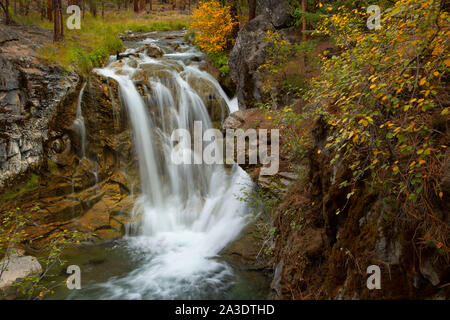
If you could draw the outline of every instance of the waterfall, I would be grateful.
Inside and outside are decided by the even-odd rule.
[[[237,165],[228,170],[222,165],[174,165],[171,160],[171,153],[180,151],[180,145],[174,145],[170,138],[173,131],[178,128],[193,130],[194,121],[202,121],[203,131],[213,126],[203,99],[189,84],[190,80],[202,79],[212,83],[218,96],[230,107],[231,102],[215,80],[208,74],[192,66],[187,66],[183,63],[174,63],[170,56],[155,60],[140,54],[139,58],[125,58],[121,61],[113,61],[105,68],[94,71],[117,82],[133,133],[133,144],[138,158],[141,192],[133,210],[135,224],[131,226],[127,239],[127,248],[136,255],[138,263],[133,271],[121,277],[112,278],[108,282],[95,285],[91,290],[99,290],[103,299],[167,299],[208,297],[209,293],[227,289],[231,285],[232,269],[216,257],[241,231],[246,224],[249,216],[246,205],[238,199],[243,189],[252,185],[250,177]],[[146,99],[142,97],[135,84],[137,79],[144,80],[145,89]],[[194,150],[184,150],[192,157],[201,155],[195,154]]]
[[[81,158],[84,158],[86,154],[86,130],[85,125],[84,118],[82,114],[81,104],[84,91],[86,86],[86,82],[85,81],[80,91],[77,103],[76,118],[73,123],[74,127],[75,127],[80,139],[81,149]]]

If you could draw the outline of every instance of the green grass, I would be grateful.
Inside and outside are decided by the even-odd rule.
[[[41,49],[39,53],[41,59],[49,63],[58,65],[64,69],[77,71],[83,74],[87,74],[92,68],[99,67],[110,56],[123,49],[123,45],[118,35],[126,30],[130,30],[136,32],[145,32],[178,30],[189,27],[189,16],[172,13],[161,15],[151,14],[153,15],[136,16],[131,12],[110,13],[104,18],[91,16],[87,11],[85,16],[81,21],[81,30],[69,30],[65,25],[64,34],[65,38],[64,41],[57,43],[50,42]],[[39,15],[31,12],[28,17],[20,16],[13,16],[14,20],[27,25],[35,25],[47,29],[53,29],[53,24],[46,20],[41,20]]]
[[[220,52],[213,53],[209,53],[208,56],[212,64],[220,71],[222,76],[227,76],[229,72],[228,59],[228,53],[224,51],[218,51]]]

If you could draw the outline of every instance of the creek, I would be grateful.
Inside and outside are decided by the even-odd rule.
[[[236,100],[229,98],[219,84],[211,75],[200,68],[205,59],[202,53],[184,41],[182,33],[161,33],[137,43],[125,43],[128,47],[119,61],[113,56],[104,68],[92,71],[119,83],[120,102],[127,112],[127,117],[132,133],[132,142],[138,161],[140,190],[132,212],[132,221],[127,225],[125,238],[99,245],[82,246],[66,251],[64,257],[70,263],[81,267],[82,289],[69,291],[66,287],[59,287],[51,298],[84,299],[266,299],[269,292],[268,279],[260,272],[230,264],[222,253],[231,242],[235,240],[253,217],[246,203],[240,200],[244,192],[254,187],[248,174],[237,165],[230,168],[215,164],[175,165],[171,160],[171,154],[192,157],[202,156],[171,141],[171,133],[176,129],[188,129],[192,134],[194,121],[201,121],[203,131],[214,126],[206,105],[213,97],[216,102],[215,113],[220,113],[222,120],[229,113],[237,110]],[[86,153],[86,131],[79,106],[74,125],[80,135],[83,158]],[[149,50],[162,50],[162,56],[148,55]],[[205,96],[204,86],[208,86],[207,92],[215,91],[214,97]],[[60,277],[64,279],[64,270],[60,270]],[[83,95],[84,85],[79,98]]]

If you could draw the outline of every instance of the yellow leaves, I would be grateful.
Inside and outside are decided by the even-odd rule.
[[[445,61],[445,65],[448,67],[450,67],[450,59],[446,59]]]
[[[362,127],[367,127],[368,125],[373,123],[373,119],[369,116],[368,116],[364,117],[365,118],[359,120],[358,123],[358,124],[362,124],[364,126]]]
[[[439,191],[439,196],[442,200],[443,194],[442,190],[440,193]]]
[[[370,87],[370,89],[372,89],[376,88],[376,84],[372,84]]]
[[[436,71],[432,74],[437,77],[438,75],[439,77],[439,72],[437,71]]]
[[[425,77],[424,77],[420,80],[419,85],[422,86],[427,82],[425,81],[427,81]]]
[[[399,171],[399,167],[398,166],[394,166],[392,169],[394,173],[397,173]]]
[[[321,152],[320,148],[317,152],[317,154],[320,154]]]
[[[220,51],[224,49],[231,37],[232,30],[235,23],[232,18],[227,7],[222,7],[220,3],[216,0],[206,1],[200,3],[198,7],[194,12],[192,16],[193,20],[191,24],[191,29],[198,30],[195,40],[196,44],[203,50],[209,53],[212,53]]]

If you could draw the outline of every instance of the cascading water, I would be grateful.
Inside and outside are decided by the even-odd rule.
[[[134,220],[126,239],[126,247],[136,260],[134,270],[122,276],[112,278],[105,282],[87,288],[98,297],[106,299],[145,299],[210,298],[225,290],[231,285],[233,271],[227,264],[216,257],[230,242],[236,238],[246,224],[249,216],[245,203],[238,200],[243,188],[251,188],[252,183],[248,175],[236,164],[230,171],[221,165],[174,165],[171,160],[171,153],[183,153],[193,157],[202,157],[191,149],[187,150],[173,143],[170,138],[173,130],[181,128],[192,131],[194,121],[201,121],[204,130],[213,126],[207,110],[204,97],[192,87],[189,83],[202,81],[206,82],[228,109],[233,105],[214,78],[192,65],[186,66],[183,57],[187,59],[197,56],[191,51],[185,54],[169,54],[159,59],[152,59],[141,53],[138,58],[125,58],[121,61],[113,61],[105,69],[96,69],[97,73],[117,81],[133,134],[133,142],[138,159],[140,177],[141,193],[134,207]],[[148,84],[146,88],[147,100],[142,97],[136,85],[138,78]]]
[[[81,104],[84,91],[86,86],[86,82],[84,82],[79,94],[77,105],[76,117],[73,123],[74,127],[75,127],[80,139],[81,151],[81,158],[84,158],[86,153],[86,130],[85,125],[84,118],[82,114]]]

